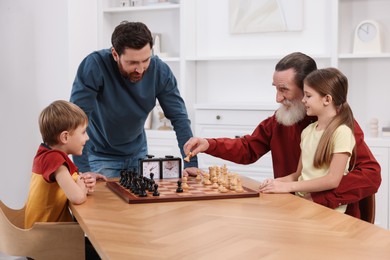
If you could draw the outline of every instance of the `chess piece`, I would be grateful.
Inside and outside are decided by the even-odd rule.
[[[158,130],[172,130],[172,127],[167,124],[170,122],[169,119],[166,118],[164,112],[162,110],[158,112],[159,117],[159,121],[163,123],[164,124],[160,126],[159,125]]]
[[[120,177],[119,182],[121,186],[125,186],[124,185],[126,182],[126,178],[125,180],[126,176],[126,170],[121,170],[120,173]]]
[[[154,189],[153,196],[160,196],[160,194],[158,190],[158,184],[154,184]]]
[[[155,182],[153,178],[154,177],[154,173],[150,173],[150,179],[148,181],[148,190],[151,192],[155,191],[154,190],[154,186]]]
[[[239,193],[240,193],[244,192],[241,181],[242,180],[238,178],[237,181],[237,185],[235,191]]]
[[[206,173],[205,172],[204,177],[203,184],[206,185],[211,185],[212,184],[210,180],[210,174]]]
[[[183,190],[187,190],[189,187],[189,185],[187,183],[187,177],[182,177],[182,186]]]
[[[202,175],[199,169],[197,172],[196,178],[195,179],[197,183],[198,181],[198,183],[202,181],[202,176],[200,175]]]
[[[153,47],[152,50],[153,48],[153,54],[156,55],[160,54],[161,50],[160,49],[161,44],[160,46],[160,39],[159,35],[155,35]]]
[[[370,137],[378,137],[378,119],[376,118],[372,118],[370,121]]]
[[[212,185],[213,190],[214,189],[218,189],[219,188],[218,181],[218,177],[216,176],[215,175],[212,179],[213,184]]]
[[[190,162],[190,158],[191,159],[193,155],[192,156],[192,152],[188,152],[190,153],[184,158],[184,161],[189,162]]]
[[[177,193],[182,193],[183,192],[182,183],[180,180],[176,182],[178,183],[177,184],[178,186],[176,190]]]
[[[147,185],[144,179],[140,179],[140,187],[138,196],[141,197],[146,197],[147,195],[146,189],[147,187],[146,188]]]

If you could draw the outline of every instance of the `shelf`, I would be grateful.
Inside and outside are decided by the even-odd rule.
[[[197,56],[199,57],[190,56],[185,59],[188,61],[236,61],[249,60],[247,61],[254,60],[270,60],[270,61],[282,59],[281,58],[285,55],[283,54],[279,55],[261,56]],[[310,56],[316,59],[327,59],[331,57],[328,55],[314,55],[310,54],[309,56]]]
[[[390,53],[385,53],[371,54],[373,53],[361,54],[345,53],[341,53],[337,56],[341,59],[354,59],[371,58],[390,58]]]
[[[145,6],[127,7],[115,7],[105,8],[103,9],[103,13],[122,13],[126,12],[143,11],[161,10],[174,9],[179,9],[180,5],[178,4],[169,3],[165,3],[163,4],[149,5]]]
[[[218,109],[227,110],[276,110],[279,106],[279,104],[275,103],[249,103],[251,102],[243,103],[236,103],[230,102],[228,103],[214,103],[212,104],[208,103],[200,104],[196,104],[195,103],[194,108],[198,110],[216,110],[214,109],[220,110]]]
[[[162,61],[167,62],[179,62],[180,60],[180,58],[175,56],[169,57],[170,56],[166,57],[160,57],[157,53],[156,57],[157,55]]]

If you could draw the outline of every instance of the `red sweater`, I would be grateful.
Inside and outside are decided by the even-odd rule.
[[[296,171],[300,155],[300,149],[301,133],[304,128],[317,119],[311,117],[307,117],[298,123],[292,126],[284,126],[276,122],[275,114],[260,123],[251,135],[246,135],[240,138],[233,139],[229,138],[225,138],[207,139],[210,145],[206,153],[211,155],[217,157],[241,164],[250,164],[255,162],[262,156],[271,150],[273,165],[274,177],[276,178],[285,176]],[[350,171],[348,175],[344,176],[341,181],[338,188],[331,190],[311,193],[312,198],[315,202],[333,209],[343,204],[348,204],[346,214],[360,218],[360,214],[358,202],[362,199],[377,192],[381,182],[380,166],[364,141],[364,135],[362,130],[355,120],[355,128],[356,150],[357,156],[354,169]]]

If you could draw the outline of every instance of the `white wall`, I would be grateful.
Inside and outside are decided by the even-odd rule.
[[[1,127],[0,142],[2,146],[0,153],[0,163],[2,167],[0,174],[0,199],[10,206],[16,208],[23,207],[28,192],[32,161],[41,140],[37,122],[40,111],[51,102],[57,99],[69,99],[71,84],[76,68],[81,56],[93,50],[96,46],[96,1],[70,1],[68,6],[68,1],[52,0],[18,0],[0,0],[0,33],[1,37],[0,60],[0,111]],[[86,30],[85,25],[93,28]],[[84,29],[84,34],[78,33]],[[76,6],[76,2],[81,4]],[[73,30],[69,34],[69,29]],[[72,51],[72,55],[68,54]]]
[[[23,205],[26,198],[33,157],[41,141],[37,121],[40,111],[51,102],[57,99],[69,99],[71,85],[79,63],[88,54],[98,48],[97,6],[99,1],[93,0],[74,1],[48,0],[0,0],[0,33],[1,37],[0,60],[0,116],[1,122],[0,142],[2,146],[0,153],[0,163],[2,167],[0,174],[0,199],[17,208]],[[197,103],[207,103],[231,101],[256,103],[273,101],[275,97],[274,89],[271,85],[272,75],[275,64],[279,58],[293,51],[301,51],[315,57],[319,67],[329,66],[327,59],[321,59],[322,56],[329,56],[331,44],[329,0],[304,1],[304,29],[298,32],[250,34],[233,36],[228,33],[227,18],[228,0],[193,0],[189,12],[195,12],[196,22],[192,39],[196,39],[194,55],[199,56],[236,56],[260,56],[269,55],[273,57],[261,63],[249,60],[243,63],[238,60],[228,62],[236,65],[234,69],[229,68],[224,60],[206,61],[197,61],[196,79],[198,88],[194,92]],[[382,83],[384,77],[379,77],[377,86],[387,86]],[[376,103],[373,95],[364,102]],[[369,120],[359,119],[362,126]],[[355,101],[361,98],[359,89]],[[382,67],[389,65],[386,59]],[[375,113],[367,113],[367,119]],[[383,100],[388,96],[382,95]]]
[[[329,0],[303,1],[303,27],[300,31],[233,34],[229,33],[229,1],[223,0],[196,0],[196,7],[197,16],[196,23],[196,55],[201,58],[206,57],[206,61],[199,61],[196,72],[197,80],[196,98],[198,103],[235,103],[270,103],[275,101],[275,88],[271,85],[274,68],[278,60],[287,54],[297,51],[303,52],[313,57],[318,57],[329,55],[330,38],[329,23]],[[324,65],[320,60],[316,59],[319,66]],[[253,58],[253,60],[247,59],[240,60],[240,57]],[[212,61],[207,61],[208,57],[217,59]],[[238,60],[231,60],[235,56]],[[254,58],[264,57],[260,60]],[[225,56],[229,59],[224,60]]]

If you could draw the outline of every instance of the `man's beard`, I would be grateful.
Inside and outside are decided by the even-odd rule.
[[[118,67],[121,75],[133,83],[140,81],[143,77],[144,74],[146,70],[146,68],[143,73],[133,72],[131,72],[129,73],[122,69],[124,68],[122,66],[119,61],[118,63]]]
[[[304,104],[299,100],[290,101],[284,100],[278,110],[277,110],[275,115],[278,123],[279,123],[286,126],[290,126],[295,124],[302,120],[306,115],[306,110]]]

